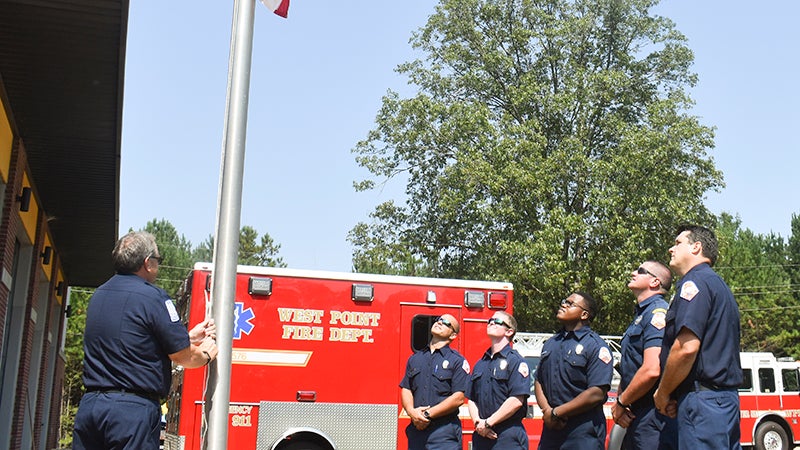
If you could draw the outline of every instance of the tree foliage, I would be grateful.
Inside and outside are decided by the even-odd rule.
[[[350,231],[355,268],[392,273],[419,273],[436,276],[510,280],[515,283],[516,314],[525,328],[540,331],[556,330],[554,315],[559,300],[576,288],[605,299],[606,307],[597,328],[604,332],[621,332],[630,315],[631,296],[625,287],[629,270],[644,259],[664,259],[676,225],[685,221],[708,224],[714,219],[701,200],[707,191],[721,188],[723,178],[706,152],[713,144],[713,131],[687,112],[693,103],[686,90],[697,81],[689,69],[694,59],[685,39],[668,19],[649,14],[655,0],[442,0],[429,20],[412,38],[412,45],[427,56],[398,67],[420,91],[409,99],[390,91],[384,98],[373,130],[354,149],[359,164],[371,171],[371,178],[355,184],[361,191],[396,178],[406,183],[405,203],[390,202],[377,207],[369,224],[359,224]]]
[[[720,245],[720,259],[717,264],[716,270],[730,286],[740,308],[743,350],[772,352],[779,356],[785,356],[792,353],[800,355],[799,337],[797,327],[787,325],[799,323],[800,315],[796,300],[791,293],[787,262],[786,242],[779,236],[772,233],[765,235],[756,234],[748,229],[741,229],[741,220],[728,214],[721,214],[717,234]]]
[[[72,443],[72,431],[74,423],[74,417],[84,390],[82,381],[83,339],[88,301],[93,290],[77,288],[72,288],[70,292],[64,347],[65,368],[62,389],[61,416],[59,431],[59,445],[64,448],[70,448]]]
[[[242,265],[249,265],[279,267],[287,267],[282,257],[278,256],[281,245],[275,243],[272,237],[267,232],[259,239],[258,231],[252,227],[245,225],[240,230],[238,253],[238,263]],[[199,261],[212,261],[214,245],[214,237],[210,234],[207,239],[199,245],[195,252],[195,259]]]

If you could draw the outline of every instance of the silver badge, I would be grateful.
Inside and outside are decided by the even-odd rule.
[[[582,351],[584,348],[582,344],[578,344],[575,348],[575,352],[578,356],[579,355],[583,352]]]

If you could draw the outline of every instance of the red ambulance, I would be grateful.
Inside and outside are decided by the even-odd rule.
[[[407,359],[415,349],[427,348],[432,323],[442,314],[451,314],[461,322],[461,332],[452,345],[473,365],[490,344],[486,334],[486,320],[496,311],[512,312],[513,288],[511,283],[315,271],[278,268],[239,266],[237,272],[227,448],[281,450],[386,449],[407,448],[404,431],[410,420],[401,408],[399,386]],[[179,366],[173,372],[173,387],[169,397],[164,448],[172,450],[201,449],[204,432],[204,391],[208,378],[205,369],[182,370]],[[211,263],[197,263],[176,302],[189,325],[203,320],[210,291]],[[465,405],[460,412],[464,429],[464,448],[468,450],[473,428]]]

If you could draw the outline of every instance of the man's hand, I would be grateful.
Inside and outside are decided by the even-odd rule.
[[[189,335],[190,341],[193,345],[200,345],[203,340],[206,338],[216,339],[216,325],[213,319],[208,319],[204,321],[199,323],[189,331]]]
[[[544,424],[547,428],[555,430],[559,430],[565,427],[567,422],[566,418],[560,417],[554,417],[552,413],[554,408],[551,408],[543,412],[543,416]]]
[[[488,439],[497,439],[498,436],[494,430],[485,426],[486,420],[480,420],[475,428],[475,432],[484,437]]]
[[[429,406],[422,406],[413,409],[409,411],[409,415],[415,428],[419,430],[423,430],[427,428],[431,421],[424,417],[423,412],[431,407]]]
[[[654,399],[656,411],[668,417],[673,418],[677,418],[677,401],[673,399],[670,399],[668,395],[661,393],[660,389],[657,389],[654,395]]]
[[[628,409],[623,407],[616,401],[612,406],[612,415],[614,422],[624,428],[628,428],[634,419],[635,419],[635,415]]]
[[[212,337],[207,337],[201,341],[198,345],[198,349],[202,352],[209,358],[213,360],[217,357],[218,353],[218,347],[216,346],[216,342]]]

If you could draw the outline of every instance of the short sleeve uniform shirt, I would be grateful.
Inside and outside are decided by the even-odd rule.
[[[84,338],[84,384],[88,390],[123,389],[156,394],[164,398],[168,393],[171,381],[171,361],[168,355],[184,349],[190,345],[188,333],[173,303],[165,291],[132,274],[117,274],[96,290],[89,303]]]

